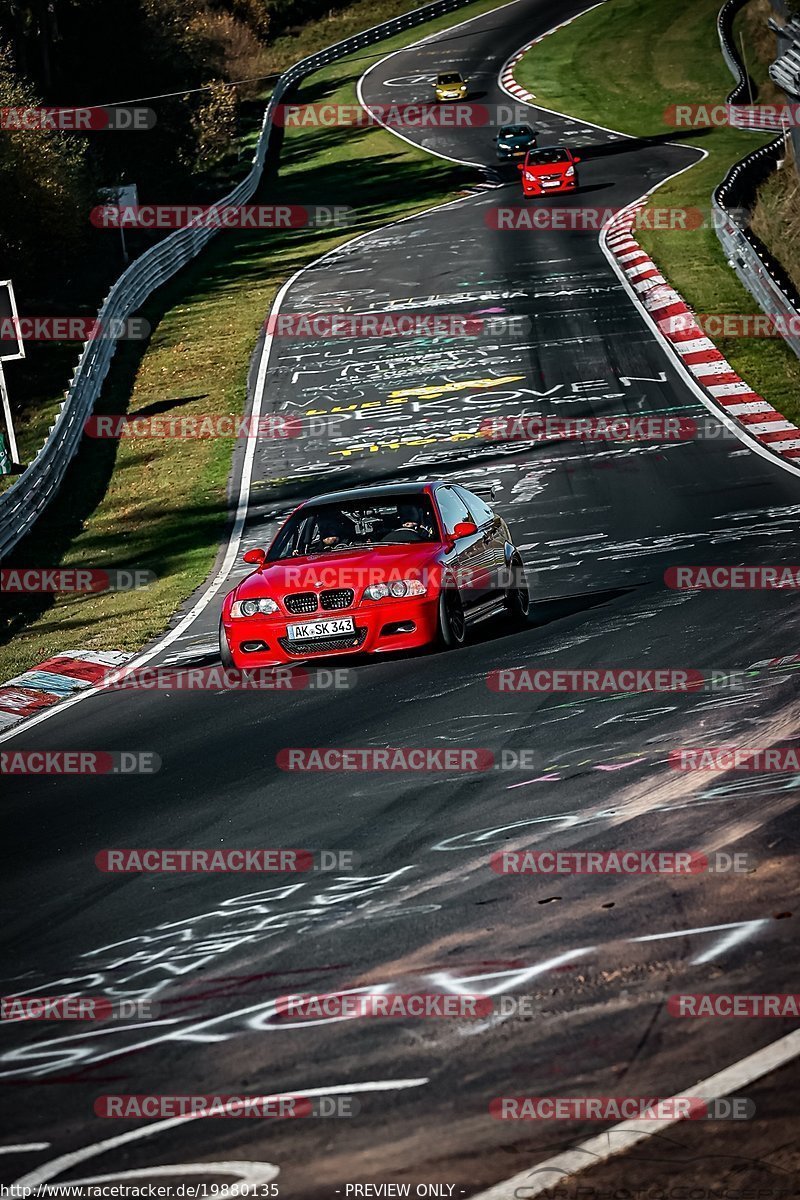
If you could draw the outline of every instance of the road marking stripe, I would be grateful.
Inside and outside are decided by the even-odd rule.
[[[50,1142],[34,1142],[25,1144],[16,1144],[5,1146],[0,1146],[0,1155],[4,1154],[28,1152],[43,1150],[50,1147]]]
[[[129,1131],[62,1155],[54,1159],[15,1181],[17,1187],[36,1187],[60,1175],[80,1163],[123,1145],[200,1118],[199,1114],[191,1114],[168,1118]],[[304,1097],[398,1090],[422,1086],[428,1083],[427,1077],[393,1080],[381,1080],[296,1090],[253,1098],[263,1101],[273,1100],[281,1096]]]
[[[605,1162],[677,1123],[682,1117],[623,1122],[561,1154],[549,1158],[495,1186],[473,1195],[470,1200],[518,1200],[519,1195],[528,1200],[552,1189],[559,1183]],[[800,1030],[796,1030],[771,1044],[677,1094],[674,1100],[688,1094],[706,1100],[716,1099],[733,1094],[800,1056]]]

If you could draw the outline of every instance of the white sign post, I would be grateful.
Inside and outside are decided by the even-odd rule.
[[[116,205],[120,208],[129,207],[136,208],[138,204],[138,192],[135,184],[119,185],[112,187],[99,189],[99,197],[107,203]],[[120,231],[124,263],[127,265],[129,261],[123,224],[120,222]]]
[[[25,358],[24,344],[21,337],[16,303],[12,284],[10,280],[0,281],[0,395],[12,464],[19,464],[18,450],[13,425],[9,399],[3,369],[3,362]]]

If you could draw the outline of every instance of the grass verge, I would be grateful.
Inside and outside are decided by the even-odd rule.
[[[668,107],[677,104],[713,105],[724,101],[734,83],[720,51],[716,22],[721,0],[608,0],[605,4],[530,49],[516,70],[516,78],[545,106],[640,137],[663,134],[671,128],[664,120]],[[642,231],[638,238],[673,285],[696,312],[750,314],[762,312],[727,263],[714,229],[710,227],[688,231]],[[782,341],[720,338],[719,347],[739,373],[789,419],[800,421],[800,362]],[[771,138],[716,126],[701,139],[691,142],[707,152],[707,158],[658,190],[658,206],[701,208],[710,213],[710,197],[732,164]]]
[[[428,155],[378,127],[286,131],[279,179],[266,179],[255,201],[354,206],[358,223],[352,229],[225,233],[155,297],[142,313],[154,329],[147,347],[125,343],[117,353],[97,413],[240,415],[244,406],[249,360],[276,290],[292,272],[355,234],[454,198],[475,173]],[[56,502],[5,566],[136,567],[154,572],[158,582],[140,591],[82,596],[4,595],[0,600],[0,680],[4,680],[59,651],[82,648],[136,650],[164,629],[177,608],[208,577],[227,519],[226,488],[234,441],[122,440],[118,442],[85,439]],[[370,63],[396,49],[497,6],[503,0],[478,0],[468,8],[377,45],[312,76],[303,86],[297,98],[356,104],[355,83]],[[360,26],[377,21],[373,7]]]

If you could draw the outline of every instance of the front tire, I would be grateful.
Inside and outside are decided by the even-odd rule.
[[[227,639],[222,621],[219,622],[219,649],[222,666],[227,670],[237,670],[233,657]]]
[[[446,649],[455,649],[463,646],[466,640],[466,623],[462,600],[457,587],[444,585],[441,589],[439,603],[439,642]]]

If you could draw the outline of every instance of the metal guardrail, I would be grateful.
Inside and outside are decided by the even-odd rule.
[[[782,128],[781,117],[769,108],[762,108],[755,104],[758,94],[758,86],[748,74],[736,48],[733,36],[733,24],[735,15],[749,0],[727,0],[718,14],[718,33],[723,56],[737,84],[726,100],[730,108],[730,123],[732,127],[755,132],[780,132]]]
[[[785,146],[784,134],[734,164],[723,183],[714,191],[715,229],[729,263],[741,281],[767,315],[773,318],[776,330],[800,359],[800,296],[788,275],[749,228],[749,204],[759,181],[767,178],[776,168]],[[722,53],[738,84],[728,98],[728,103],[737,103],[749,88],[748,77],[732,39],[733,17],[747,0],[727,0],[719,14],[718,25]],[[753,128],[739,124],[738,128]]]
[[[742,201],[752,186],[753,175],[756,171],[766,176],[771,173],[784,149],[784,140],[782,136],[748,156],[732,168],[725,180],[715,192],[713,199],[717,214],[715,227],[727,259],[744,285],[767,315],[775,319],[777,331],[800,359],[800,296],[786,273],[748,227],[749,212],[741,207]],[[743,210],[745,215],[737,218]]]
[[[749,0],[726,0],[718,15],[718,32],[723,56],[736,82],[736,86],[727,98],[727,104],[739,104],[746,98],[753,100],[757,95],[758,87],[747,73],[736,49],[733,37],[733,24],[735,16]]]
[[[41,450],[14,484],[0,496],[0,561],[25,536],[57,492],[82,437],[85,421],[93,410],[117,347],[116,339],[102,337],[86,341],[55,422]],[[227,195],[210,207],[242,204],[254,196],[263,174],[276,106],[297,83],[319,69],[355,51],[468,5],[473,0],[435,0],[428,4],[363,31],[297,62],[279,77],[265,112],[251,168],[243,180]],[[120,328],[114,323],[132,315],[149,296],[200,252],[219,229],[188,226],[168,235],[137,258],[114,283],[100,308],[97,319],[101,329]]]
[[[800,18],[794,17],[780,28],[780,37],[788,42],[788,46],[780,56],[770,67],[769,72],[772,79],[780,88],[791,96],[800,97]],[[772,28],[777,28],[771,21]]]
[[[797,102],[800,97],[800,17],[795,16],[788,20],[785,6],[777,0],[773,0],[773,6],[783,22],[770,19],[769,26],[777,34],[779,55],[769,68],[770,75],[774,83],[784,91],[789,99],[793,114],[788,122],[795,153],[795,160],[800,171],[800,128],[796,114],[799,107]]]

